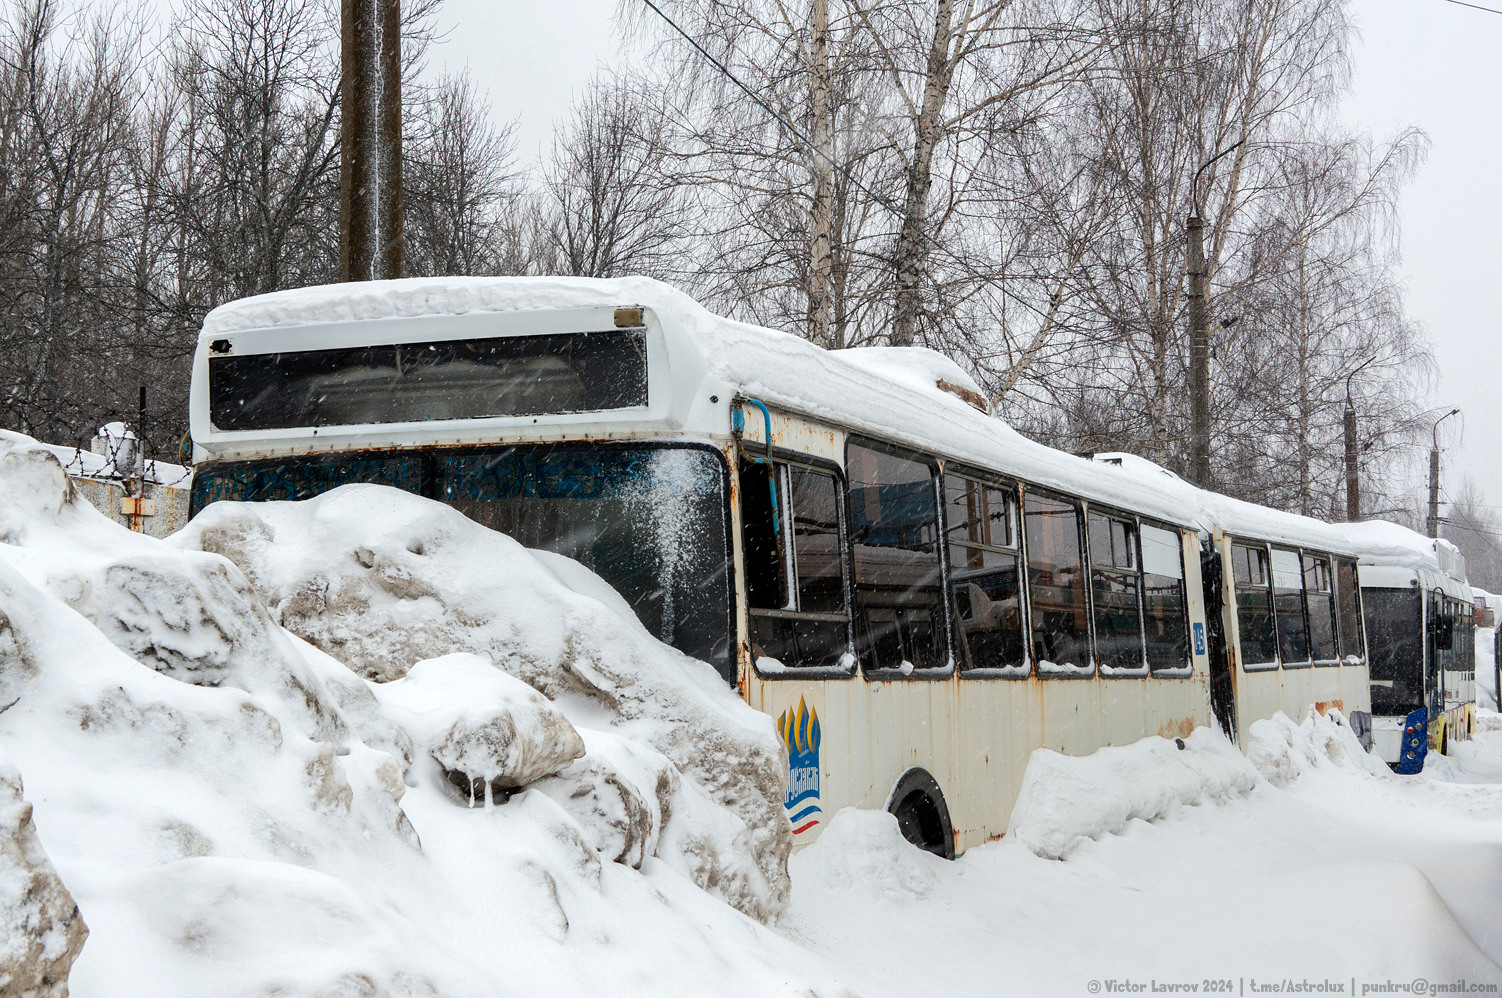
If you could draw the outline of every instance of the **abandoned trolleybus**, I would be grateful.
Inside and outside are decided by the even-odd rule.
[[[788,818],[799,841],[811,840],[832,810],[849,805],[893,810],[909,839],[945,856],[1004,833],[1030,752],[1041,745],[1070,755],[1217,724],[1240,739],[1257,718],[1335,706],[1357,717],[1370,709],[1354,550],[1331,525],[1211,496],[1138,459],[1088,460],[1032,443],[989,414],[973,382],[953,362],[922,348],[826,351],[791,335],[725,320],[657,281],[520,278],[378,282],[284,292],[225,305],[207,317],[195,361],[191,400],[195,510],[214,500],[301,499],[348,482],[375,482],[430,496],[526,544],[574,557],[613,585],[658,638],[713,666],[749,703],[773,717],[789,751]]]

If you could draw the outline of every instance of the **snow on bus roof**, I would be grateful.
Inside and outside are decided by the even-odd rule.
[[[1114,455],[1095,461],[1062,452],[1025,437],[1001,420],[987,415],[936,384],[941,380],[973,393],[981,390],[955,361],[925,348],[874,347],[827,351],[796,335],[716,316],[684,292],[649,278],[513,277],[509,278],[425,278],[319,286],[272,293],[224,304],[207,315],[200,338],[207,340],[252,330],[372,320],[579,307],[642,306],[674,324],[697,346],[709,374],[735,385],[742,395],[959,461],[1002,470],[1031,483],[1206,531],[1216,524],[1235,534],[1346,553],[1357,550],[1347,528],[1205,492],[1141,457]]]

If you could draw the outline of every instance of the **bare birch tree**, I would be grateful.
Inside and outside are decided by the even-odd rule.
[[[682,254],[690,204],[671,170],[668,115],[658,96],[642,81],[606,74],[595,78],[575,101],[566,120],[557,127],[542,179],[542,230],[553,271],[574,276],[611,277],[635,274],[669,278],[684,272]]]

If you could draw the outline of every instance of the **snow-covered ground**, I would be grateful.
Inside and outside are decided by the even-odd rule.
[[[1261,722],[1248,757],[1205,729],[1179,743],[1155,738],[1081,759],[1036,752],[1009,836],[948,863],[906,845],[886,813],[840,811],[813,846],[792,856],[778,805],[787,773],[769,720],[741,704],[710,669],[654,641],[601,581],[572,562],[526,550],[437,504],[377,487],[350,487],[306,503],[216,507],[165,543],[117,527],[72,494],[54,455],[15,435],[0,435],[0,750],[0,781],[34,805],[35,843],[22,805],[5,804],[0,867],[9,948],[0,947],[0,995],[11,959],[66,961],[81,939],[56,888],[27,908],[25,884],[63,885],[90,930],[70,977],[72,996],[765,995],[1082,995],[1174,984],[1335,982],[1347,988],[1401,981],[1502,983],[1502,718],[1483,712],[1481,734],[1413,779],[1394,777],[1362,754],[1346,728],[1329,719]],[[40,956],[16,946],[36,937]]]

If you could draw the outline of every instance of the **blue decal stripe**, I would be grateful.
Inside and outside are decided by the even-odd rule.
[[[796,823],[811,814],[823,812],[817,804],[810,806],[795,814],[789,816],[790,822]]]
[[[812,797],[816,797],[820,794],[818,788],[812,788],[801,793],[789,800],[785,801],[785,807],[790,810],[802,801]]]

